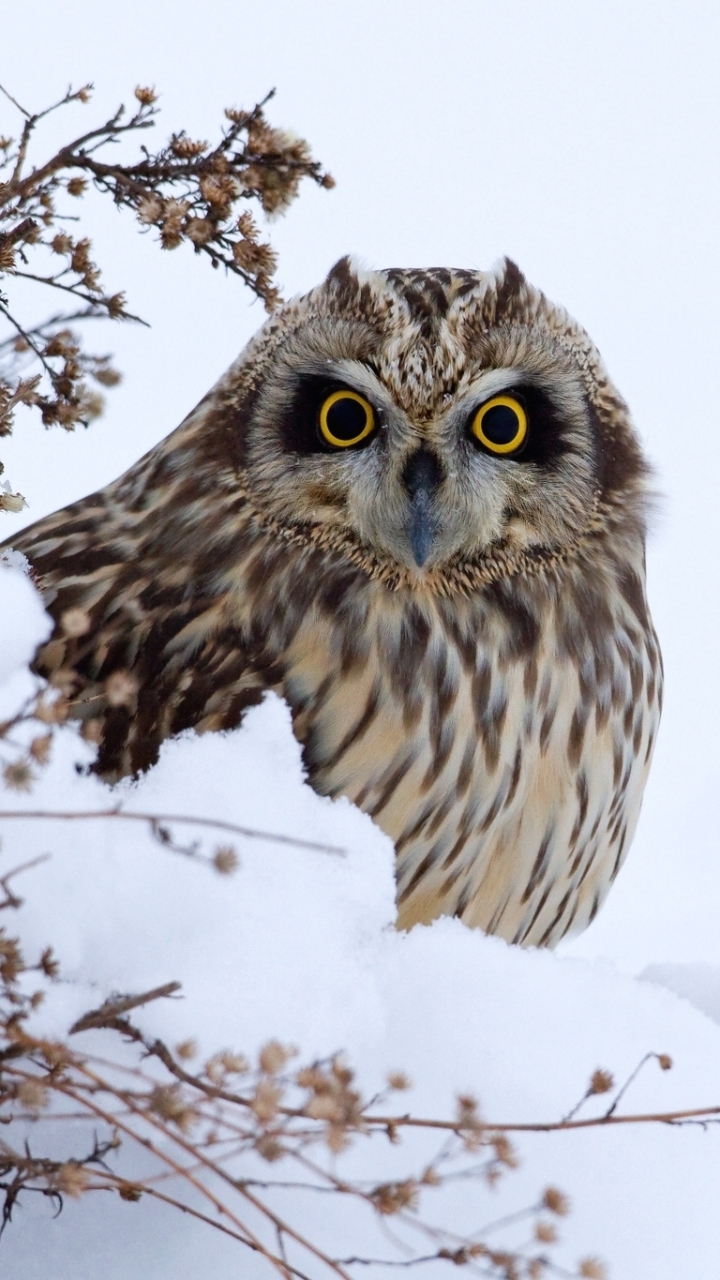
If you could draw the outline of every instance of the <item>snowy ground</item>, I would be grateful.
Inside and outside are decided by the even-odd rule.
[[[488,1120],[552,1120],[562,1116],[581,1095],[591,1070],[604,1065],[622,1080],[649,1049],[673,1056],[672,1072],[649,1064],[622,1106],[631,1112],[720,1103],[720,968],[659,965],[637,980],[608,962],[518,950],[445,919],[402,936],[393,930],[392,852],[387,840],[350,804],[319,799],[302,781],[299,753],[283,703],[271,696],[230,736],[189,737],[166,745],[159,765],[143,781],[114,791],[73,769],[91,754],[71,729],[60,733],[52,762],[29,795],[3,793],[3,807],[88,810],[121,800],[126,809],[210,816],[345,848],[345,857],[247,840],[241,843],[241,869],[230,879],[163,849],[141,831],[108,821],[92,824],[5,822],[1,870],[47,850],[52,858],[24,877],[25,906],[14,920],[29,955],[51,942],[61,960],[64,979],[37,1018],[48,1035],[65,1034],[73,1020],[114,991],[133,992],[178,979],[185,999],[156,1003],[137,1020],[172,1045],[194,1035],[204,1055],[228,1046],[252,1054],[272,1036],[299,1046],[303,1061],[345,1049],[368,1093],[380,1086],[388,1070],[404,1069],[415,1087],[402,1101],[418,1114],[451,1117],[457,1091],[473,1092]],[[494,1194],[462,1188],[443,1212],[458,1228],[492,1219],[532,1201],[547,1183],[559,1185],[572,1197],[573,1213],[562,1225],[566,1262],[591,1253],[607,1259],[613,1280],[715,1280],[720,1246],[716,1193],[720,1131],[661,1127],[527,1137],[518,1143],[523,1165]],[[69,1202],[59,1222],[52,1221],[49,1204],[26,1198],[2,1242],[3,1273],[27,1280],[124,1280],[135,1275],[151,1280],[264,1275],[263,1268],[209,1228],[172,1218],[158,1206],[125,1204],[108,1197]],[[33,590],[17,568],[0,569],[0,612],[15,619],[0,648],[5,710],[30,679],[17,669],[47,626]],[[323,1206],[308,1209],[305,1224],[335,1240],[352,1231],[338,1252],[360,1251],[374,1236],[365,1224],[332,1222]],[[393,1160],[399,1169],[421,1157],[413,1143]],[[393,1165],[375,1160],[364,1172],[386,1178]]]

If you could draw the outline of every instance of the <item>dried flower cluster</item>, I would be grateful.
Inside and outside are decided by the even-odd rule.
[[[340,1055],[295,1068],[296,1049],[272,1039],[253,1060],[236,1051],[222,1050],[190,1070],[198,1048],[191,1039],[173,1049],[139,1029],[127,1014],[151,1001],[176,994],[176,982],[139,995],[114,997],[76,1022],[63,1042],[45,1040],[34,1028],[47,985],[58,979],[58,965],[49,950],[29,965],[11,933],[0,932],[0,1187],[4,1195],[0,1233],[10,1225],[19,1198],[32,1191],[47,1196],[56,1211],[64,1201],[104,1189],[132,1204],[147,1195],[189,1213],[267,1259],[268,1273],[301,1280],[325,1274],[349,1278],[389,1264],[409,1267],[431,1260],[497,1280],[538,1280],[555,1275],[600,1280],[606,1273],[597,1261],[588,1257],[571,1273],[554,1264],[550,1250],[557,1241],[557,1221],[570,1211],[566,1196],[549,1186],[527,1210],[511,1217],[510,1228],[523,1230],[524,1244],[496,1243],[509,1229],[501,1220],[482,1221],[466,1239],[436,1224],[437,1212],[428,1213],[428,1201],[438,1189],[469,1178],[489,1188],[518,1161],[506,1132],[482,1121],[474,1098],[459,1097],[454,1121],[424,1121],[402,1113],[385,1115],[390,1097],[411,1084],[401,1071],[390,1074],[384,1093],[365,1099],[351,1068]],[[349,1204],[364,1206],[369,1223],[393,1219],[393,1236],[378,1232],[383,1257],[372,1258],[360,1251],[339,1258],[307,1228],[309,1198],[332,1196],[336,1214]],[[340,1160],[350,1146],[371,1144],[379,1171],[386,1167],[389,1147],[397,1147],[410,1127],[423,1131],[431,1153],[417,1174],[375,1179],[343,1176]],[[49,1131],[42,1118],[51,1109],[54,1129],[64,1116],[70,1126],[83,1114],[94,1122],[96,1134],[92,1147],[60,1160],[40,1153]],[[70,1037],[102,1028],[138,1051],[134,1064],[123,1047],[100,1058],[75,1047]],[[126,1150],[143,1153],[145,1173],[130,1178],[124,1173]],[[0,911],[21,905],[9,882],[20,868],[0,881],[5,896]],[[358,1218],[348,1214],[348,1232]]]
[[[111,387],[120,380],[108,357],[87,353],[73,325],[90,319],[139,320],[127,310],[124,293],[107,291],[87,237],[75,234],[76,208],[89,185],[111,196],[116,205],[132,210],[143,229],[155,228],[162,248],[173,249],[185,241],[212,262],[235,274],[272,310],[281,298],[274,280],[276,255],[261,235],[250,209],[253,202],[266,214],[281,214],[296,197],[303,177],[330,188],[334,181],[312,157],[307,142],[270,125],[263,112],[268,98],[251,111],[225,110],[226,126],[216,144],[193,139],[181,129],[156,153],[144,147],[134,163],[107,162],[104,149],[155,125],[157,94],[150,88],[135,89],[136,109],[129,116],[121,106],[112,118],[86,131],[46,159],[31,159],[37,125],[53,110],[90,101],[92,85],[68,93],[45,111],[30,113],[1,89],[23,120],[17,137],[0,136],[0,282],[30,281],[60,295],[67,306],[41,321],[23,320],[14,301],[0,291],[0,312],[8,334],[0,337],[0,436],[11,433],[15,408],[21,404],[39,409],[44,423],[71,430],[80,423],[85,425],[102,410],[102,396],[91,386]],[[22,494],[0,491],[0,511],[21,511]]]

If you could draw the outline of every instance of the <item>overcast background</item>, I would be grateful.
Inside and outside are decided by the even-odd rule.
[[[60,112],[43,132],[49,146],[129,101],[136,83],[156,85],[162,110],[156,142],[182,126],[198,137],[214,137],[226,105],[249,106],[277,85],[269,118],[304,135],[338,182],[332,193],[305,186],[299,201],[271,230],[286,295],[312,287],[340,255],[351,250],[373,265],[486,267],[504,252],[516,259],[528,277],[585,324],[632,409],[664,494],[649,549],[650,596],[666,659],[668,701],[637,839],[600,920],[569,950],[608,957],[633,973],[655,960],[719,962],[717,724],[720,703],[717,625],[718,468],[717,307],[720,255],[718,228],[718,6],[708,2],[633,3],[623,0],[446,0],[442,3],[339,0],[177,3],[34,2],[3,7],[0,80],[31,110],[45,106],[71,83],[96,82],[94,102]],[[263,320],[262,306],[185,247],[164,255],[127,215],[92,200],[87,210],[109,289],[126,289],[130,307],[151,321],[152,330],[109,326],[88,336],[94,349],[114,351],[125,382],[108,396],[107,414],[87,432],[47,434],[30,418],[1,446],[7,476],[31,504],[21,517],[3,517],[2,536],[110,480],[178,423]],[[18,131],[11,106],[0,100],[1,131]]]

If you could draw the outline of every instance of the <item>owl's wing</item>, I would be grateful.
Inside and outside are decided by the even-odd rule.
[[[56,628],[48,642],[35,654],[34,669],[68,694],[73,716],[92,723],[86,732],[100,743],[96,771],[110,780],[143,771],[156,761],[162,740],[192,726],[201,731],[236,727],[247,707],[260,701],[266,689],[277,687],[277,673],[251,627],[239,628],[233,569],[247,552],[247,523],[236,464],[188,449],[207,415],[207,405],[196,410],[176,432],[109,487],[37,523],[10,540],[12,546],[26,555]]]

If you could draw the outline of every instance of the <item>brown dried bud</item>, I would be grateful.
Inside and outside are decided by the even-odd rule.
[[[122,381],[122,376],[119,371],[108,365],[101,365],[93,370],[92,376],[103,386],[110,387],[118,385]]]
[[[29,750],[32,757],[39,765],[43,766],[47,763],[49,759],[52,741],[52,734],[48,733],[37,737],[32,740]]]
[[[592,1075],[588,1087],[588,1095],[597,1095],[609,1092],[614,1086],[614,1079],[612,1075],[609,1071],[602,1069],[596,1069]]]
[[[118,1188],[118,1193],[123,1200],[130,1202],[136,1202],[140,1200],[144,1190],[140,1186],[130,1183],[122,1183]]]
[[[214,868],[222,875],[229,875],[234,873],[237,869],[239,865],[239,859],[235,849],[231,846],[217,846],[212,860]]]
[[[544,1221],[540,1221],[536,1224],[535,1231],[536,1239],[540,1242],[547,1244],[551,1244],[557,1242],[557,1232],[555,1227],[552,1223]]]
[[[73,250],[74,244],[72,238],[64,232],[60,232],[55,235],[51,242],[51,247],[54,252],[59,255],[65,255],[69,253]]]
[[[174,154],[181,159],[189,159],[196,158],[208,149],[209,144],[205,141],[195,141],[181,134],[182,135],[175,135],[171,138],[170,147]]]
[[[392,1215],[406,1208],[413,1209],[417,1206],[418,1198],[418,1185],[414,1180],[410,1179],[403,1182],[381,1184],[370,1192],[370,1198],[378,1212],[384,1215]]]
[[[558,1216],[566,1216],[570,1211],[570,1203],[568,1197],[556,1188],[548,1187],[544,1191],[541,1203],[544,1208]]]
[[[275,1075],[282,1070],[290,1058],[296,1055],[297,1049],[292,1046],[286,1046],[275,1040],[271,1040],[262,1047],[258,1055],[259,1067],[262,1072],[269,1075]]]
[[[123,317],[126,299],[124,292],[119,292],[105,299],[105,304],[108,315],[112,319]],[[121,377],[118,373],[118,381]]]
[[[75,176],[67,182],[66,187],[68,194],[74,197],[79,197],[83,195],[87,187],[87,180],[78,176]]]
[[[189,219],[185,229],[188,238],[195,244],[201,246],[207,243],[212,239],[216,232],[216,227],[210,220],[203,218],[194,218]]]
[[[672,1058],[666,1054],[658,1054],[657,1058],[660,1068],[664,1071],[672,1069],[673,1063]]]
[[[157,96],[154,87],[135,86],[134,95],[139,102],[145,106],[151,105],[157,101]]]
[[[390,1072],[387,1077],[388,1088],[397,1091],[404,1091],[411,1088],[411,1081],[404,1072],[398,1071],[396,1072]]]
[[[17,1100],[30,1110],[36,1112],[44,1109],[48,1104],[48,1090],[46,1086],[40,1079],[30,1078],[20,1082],[17,1088]]]
[[[3,778],[6,786],[10,789],[19,792],[29,792],[35,779],[34,775],[27,762],[21,760],[7,764],[3,769]]]
[[[343,1109],[339,1101],[331,1093],[318,1093],[307,1102],[303,1110],[308,1117],[313,1119],[339,1122],[343,1117]]]
[[[192,1039],[188,1039],[178,1044],[175,1048],[175,1053],[178,1058],[183,1061],[189,1061],[197,1055],[198,1049],[197,1042]]]
[[[258,1120],[264,1123],[271,1121],[276,1117],[282,1096],[282,1088],[266,1080],[262,1080],[256,1087],[251,1106]]]
[[[605,1280],[607,1273],[604,1264],[595,1258],[588,1258],[581,1260],[579,1266],[579,1275],[585,1280]]]
[[[48,947],[42,953],[39,963],[39,968],[49,979],[54,980],[59,976],[59,964],[53,954],[52,948]]]
[[[247,1074],[250,1070],[250,1064],[247,1058],[242,1054],[229,1051],[223,1051],[219,1056],[221,1062],[226,1073],[231,1074]]]
[[[281,1144],[276,1138],[268,1136],[262,1136],[255,1144],[255,1148],[262,1158],[269,1162],[277,1161],[282,1158],[285,1153]]]
[[[169,1086],[157,1086],[153,1091],[148,1101],[148,1106],[151,1111],[163,1119],[171,1122],[177,1126],[181,1131],[186,1132],[198,1118],[194,1109],[184,1098],[179,1086],[171,1085]]]
[[[156,195],[152,195],[141,198],[137,206],[137,217],[140,222],[146,224],[153,224],[157,222],[163,213],[163,203]]]
[[[73,1161],[69,1161],[58,1168],[52,1179],[52,1189],[74,1198],[79,1198],[89,1185],[89,1177],[86,1171]]]

